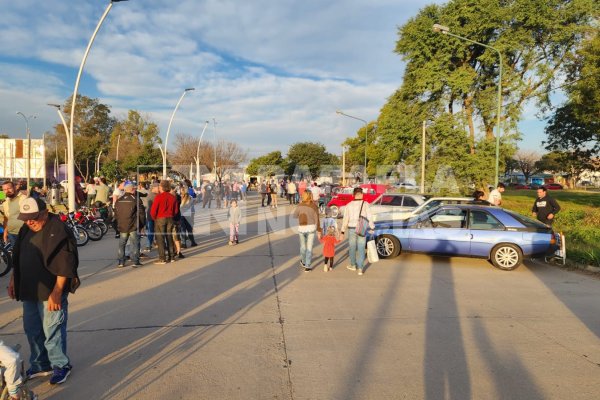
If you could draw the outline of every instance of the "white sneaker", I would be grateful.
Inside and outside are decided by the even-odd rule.
[[[358,270],[358,275],[361,276],[363,275],[363,270],[358,269],[360,270]]]
[[[347,269],[352,271],[356,271],[356,267],[351,265],[347,265],[346,267]]]
[[[324,266],[324,270],[323,268],[324,272],[326,272],[328,271],[328,267],[326,263]]]

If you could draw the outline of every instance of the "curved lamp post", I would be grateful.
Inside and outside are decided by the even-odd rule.
[[[216,119],[213,117],[214,138],[214,171],[213,171],[215,175],[215,182],[217,182],[217,177],[218,179],[217,172],[217,150],[216,131]]]
[[[209,124],[209,121],[207,120],[202,131],[200,138],[198,143],[196,157],[193,159],[195,159],[196,167],[196,175],[197,185],[199,188],[200,184],[200,157],[199,159],[200,146],[203,136]]]
[[[187,92],[195,90],[195,88],[186,88],[183,92],[178,101],[173,111],[169,122],[165,139],[164,147],[164,151],[162,151],[163,161],[163,179],[167,179],[167,149],[168,139],[170,132],[171,127],[174,117],[179,106],[185,96]]]
[[[75,211],[75,173],[74,156],[73,141],[74,119],[78,88],[80,80],[90,49],[101,26],[112,7],[113,3],[125,1],[128,0],[111,0],[98,23],[94,31],[86,49],[82,60],[80,66],[76,80],[72,99],[70,121],[70,127],[67,134],[69,144],[68,147],[68,179],[68,205],[69,211]]]
[[[29,194],[30,184],[30,173],[31,167],[30,169],[31,157],[31,142],[29,126],[29,119],[34,119],[37,117],[33,115],[27,116],[21,112],[17,110],[16,114],[21,116],[25,120],[26,126],[26,134],[28,150],[27,151],[26,175],[27,179],[27,191]]]
[[[433,31],[454,37],[496,51],[499,57],[499,74],[497,94],[497,128],[496,141],[495,164],[495,188],[498,184],[499,168],[499,146],[501,131],[501,122],[502,100],[501,94],[502,90],[502,53],[496,48],[455,34],[451,33],[449,27],[438,24],[433,24]]]
[[[347,114],[339,110],[336,110],[336,113],[343,116],[357,120],[358,120],[364,123],[365,133],[365,143],[364,160],[364,164],[365,168],[363,178],[363,183],[366,183],[367,175],[367,143],[368,145],[367,138],[368,131],[367,126],[368,124],[366,120],[353,116]]]

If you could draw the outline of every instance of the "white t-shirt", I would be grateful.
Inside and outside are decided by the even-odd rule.
[[[314,186],[310,188],[312,196],[313,201],[317,202],[319,200],[320,196],[320,189],[318,186]]]
[[[500,205],[502,198],[502,196],[498,189],[495,189],[490,192],[489,199],[488,201],[493,205]]]

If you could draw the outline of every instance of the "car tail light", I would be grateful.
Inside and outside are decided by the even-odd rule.
[[[556,234],[552,233],[550,243],[552,245],[556,245],[557,243]]]

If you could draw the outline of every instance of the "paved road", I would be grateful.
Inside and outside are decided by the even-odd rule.
[[[31,382],[41,399],[396,399],[596,399],[600,398],[600,279],[532,262],[512,272],[498,271],[482,260],[435,258],[412,254],[374,264],[360,277],[344,268],[347,262],[346,244],[341,245],[335,271],[326,273],[319,269],[308,273],[298,270],[298,245],[287,205],[275,210],[260,207],[254,198],[242,209],[246,219],[239,246],[227,246],[226,211],[199,211],[195,217],[200,246],[185,251],[186,258],[173,264],[115,269],[116,240],[108,238],[81,248],[83,286],[70,299],[68,351],[75,369],[66,384],[53,388],[43,379]],[[29,350],[22,332],[20,307],[3,293],[0,299],[0,338],[9,343],[22,343],[26,358]],[[320,245],[314,249],[319,267],[322,261]],[[6,286],[6,276],[0,282]]]

